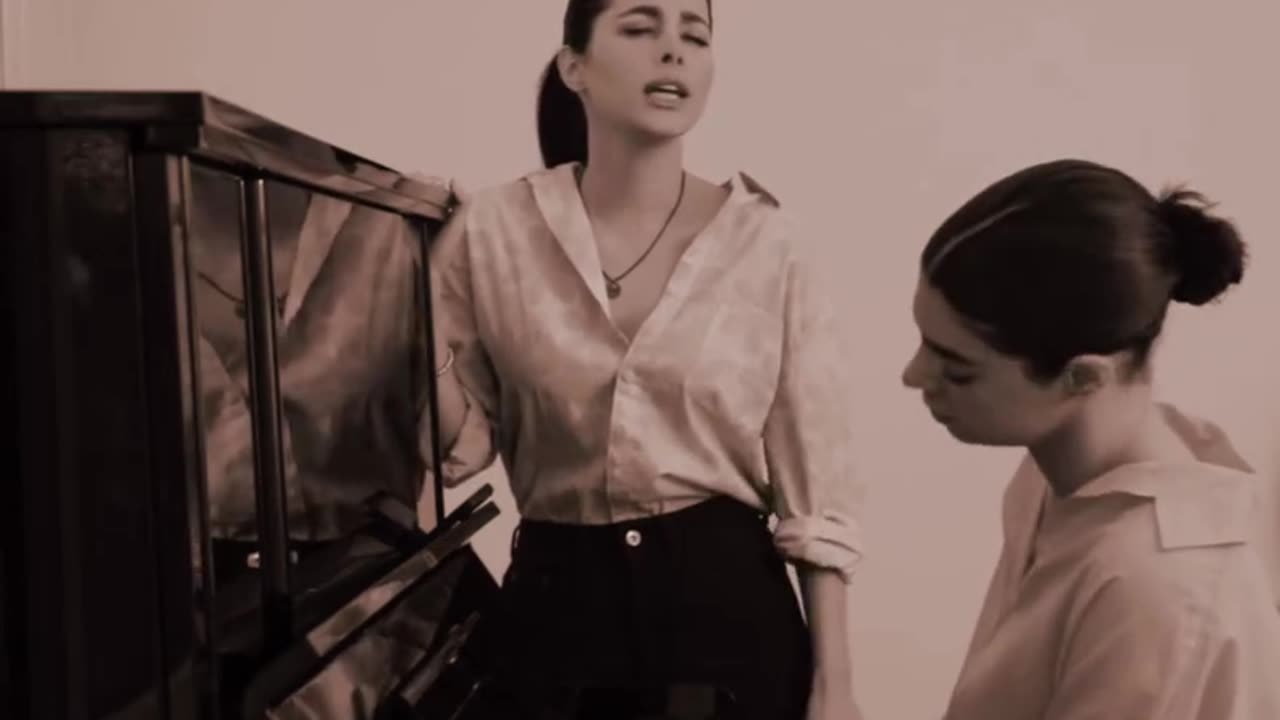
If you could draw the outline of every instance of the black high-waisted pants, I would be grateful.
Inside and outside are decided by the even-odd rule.
[[[664,515],[599,527],[522,521],[515,535],[511,564],[503,582],[501,610],[492,626],[500,652],[500,684],[523,704],[515,714],[527,719],[566,717],[555,709],[569,706],[582,690],[594,688],[651,688],[684,684],[714,686],[738,708],[734,717],[753,720],[800,720],[804,715],[812,674],[811,641],[798,603],[763,514],[736,500],[722,496]]]

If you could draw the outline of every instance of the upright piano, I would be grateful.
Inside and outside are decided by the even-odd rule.
[[[11,362],[0,384],[0,406],[9,418],[0,523],[0,716],[9,720],[220,720],[224,718],[461,718],[484,679],[484,655],[472,633],[494,600],[497,585],[468,542],[497,513],[486,486],[452,509],[430,468],[440,466],[428,270],[428,247],[453,207],[446,181],[410,177],[203,92],[2,92],[0,96],[0,235],[5,253],[3,325]]]

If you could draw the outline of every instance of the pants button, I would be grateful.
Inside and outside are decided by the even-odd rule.
[[[640,545],[642,540],[641,534],[638,530],[632,529],[625,532],[625,540],[626,544],[632,547],[636,547]]]

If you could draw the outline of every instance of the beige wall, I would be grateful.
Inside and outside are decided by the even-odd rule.
[[[720,76],[706,121],[690,140],[691,166],[712,178],[742,167],[782,197],[830,259],[860,352],[855,359],[863,473],[871,488],[867,530],[872,552],[855,589],[854,641],[860,690],[869,718],[936,718],[954,677],[996,551],[998,494],[1015,458],[1013,453],[958,446],[939,430],[897,380],[916,338],[908,310],[917,254],[927,234],[949,211],[988,181],[1025,163],[1072,154],[1119,165],[1150,184],[1186,179],[1221,202],[1253,244],[1254,262],[1245,285],[1219,308],[1176,313],[1161,357],[1163,395],[1224,424],[1274,487],[1280,471],[1280,322],[1280,219],[1275,202],[1280,156],[1280,102],[1274,89],[1280,49],[1270,49],[1280,10],[1275,0],[1205,2],[1085,0],[1055,4],[1009,0],[782,3],[733,1],[718,5]],[[380,3],[222,0],[3,0],[5,69],[10,87],[204,89],[396,167],[458,177],[472,186],[499,182],[532,169],[537,161],[531,108],[536,77],[556,46],[561,0],[386,0]],[[502,572],[513,515],[500,470],[482,476],[498,485],[504,517],[479,543],[492,569]],[[1268,518],[1280,516],[1278,494],[1268,491]],[[1258,531],[1275,548],[1275,522]]]

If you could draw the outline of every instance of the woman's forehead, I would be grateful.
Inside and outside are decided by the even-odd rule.
[[[700,23],[709,25],[708,4],[706,0],[615,0],[606,8],[605,15],[615,17],[629,15],[660,17]]]

